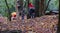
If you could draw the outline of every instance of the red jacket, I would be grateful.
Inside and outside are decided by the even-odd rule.
[[[34,8],[34,5],[31,3],[29,3],[28,7],[30,8]]]

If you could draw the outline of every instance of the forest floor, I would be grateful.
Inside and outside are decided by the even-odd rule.
[[[30,33],[28,32],[32,33],[30,32],[39,33],[56,33],[57,28],[56,30],[56,28],[58,23],[58,15],[46,15],[44,16],[38,17],[31,19],[19,20],[19,22],[15,21],[7,22],[2,22],[0,28],[2,31],[5,30],[22,30],[23,32],[26,31],[26,33]],[[2,28],[1,29],[1,27],[2,27]]]

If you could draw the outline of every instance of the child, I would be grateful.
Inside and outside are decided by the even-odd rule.
[[[29,5],[29,14],[31,18],[34,18],[35,14],[35,9],[33,4],[31,3],[29,3],[28,7]]]

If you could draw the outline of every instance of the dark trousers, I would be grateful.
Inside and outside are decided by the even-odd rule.
[[[30,16],[32,18],[36,17],[35,16],[35,13],[31,13]]]

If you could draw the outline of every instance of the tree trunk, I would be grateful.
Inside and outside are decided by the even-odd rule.
[[[57,33],[60,33],[60,20],[58,21],[57,29]],[[60,16],[58,18],[60,19]],[[60,8],[58,9],[60,10]],[[58,14],[60,15],[60,13]],[[59,12],[60,12],[60,11],[59,11]]]
[[[28,9],[27,13],[28,11],[27,18],[28,20],[30,18],[29,11],[29,5],[28,7],[29,3],[29,0],[27,0],[27,11]]]
[[[40,0],[39,3],[39,15],[41,16],[45,14],[44,7],[44,0]]]
[[[9,7],[7,1],[8,0],[5,0],[6,5],[8,9],[8,15],[9,13],[8,18],[10,22],[11,20],[11,13],[9,9]]]
[[[39,17],[39,0],[35,0],[35,13],[36,17]]]

